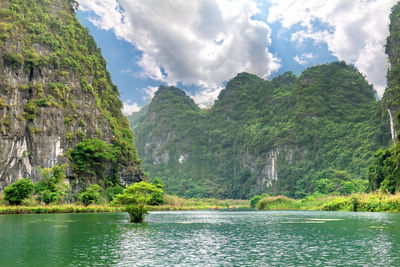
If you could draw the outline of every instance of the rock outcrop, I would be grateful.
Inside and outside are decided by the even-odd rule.
[[[143,169],[152,176],[164,178],[167,192],[174,193],[188,197],[201,196],[244,198],[263,192],[293,196],[315,191],[316,181],[325,178],[325,170],[344,172],[350,177],[364,179],[375,150],[387,147],[390,143],[390,125],[387,110],[381,101],[376,101],[373,89],[359,72],[353,67],[341,62],[312,67],[306,70],[298,77],[291,73],[286,73],[268,82],[252,74],[241,73],[227,83],[226,88],[222,90],[215,104],[210,109],[200,110],[183,91],[173,87],[161,87],[149,105],[129,118],[136,135],[136,142],[139,154],[143,161]]]
[[[39,180],[38,169],[71,162],[66,155],[68,150],[84,139],[97,138],[115,146],[120,156],[118,161],[107,170],[107,175],[118,176],[122,183],[131,183],[141,179],[140,163],[133,142],[133,135],[128,126],[127,120],[120,111],[122,106],[117,88],[113,85],[100,51],[86,29],[80,25],[74,13],[76,1],[66,0],[42,1],[38,0],[7,0],[0,3],[0,127],[0,190],[20,177],[30,177],[35,181]],[[70,167],[67,174],[70,179],[78,179]]]

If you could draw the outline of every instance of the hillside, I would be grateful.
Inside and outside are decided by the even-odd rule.
[[[200,110],[183,91],[173,87],[160,87],[150,104],[128,118],[136,135],[136,143],[140,157],[143,159],[143,169],[152,177],[160,177],[165,181],[167,192],[187,197],[202,196],[244,198],[263,192],[299,197],[317,190],[321,187],[320,180],[333,179],[355,180],[366,178],[368,165],[372,162],[374,152],[379,148],[387,147],[390,143],[390,130],[388,114],[381,101],[376,101],[373,89],[356,69],[341,62],[308,68],[298,78],[292,73],[286,73],[270,81],[263,80],[252,74],[241,73],[231,80],[220,94],[215,104],[209,110]]]
[[[120,183],[125,184],[140,180],[142,176],[136,149],[133,143],[134,137],[126,119],[121,113],[122,103],[119,98],[119,91],[112,82],[100,50],[86,29],[79,24],[74,12],[78,2],[70,0],[6,0],[0,2],[0,123],[0,162],[0,190],[20,177],[30,177],[35,181],[39,180],[38,168],[49,168],[55,165],[68,164],[67,175],[71,184],[76,185],[80,183],[98,182],[103,185]]]
[[[370,189],[373,190],[379,189],[385,192],[395,193],[400,191],[400,143],[398,142],[399,138],[400,114],[400,29],[400,1],[392,8],[392,12],[390,16],[389,35],[387,39],[386,50],[390,64],[387,75],[387,87],[384,94],[383,100],[387,107],[390,114],[392,123],[391,128],[392,137],[394,144],[391,148],[384,150],[380,150],[376,152],[373,164],[370,166],[368,176]]]

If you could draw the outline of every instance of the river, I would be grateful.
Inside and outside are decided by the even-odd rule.
[[[400,214],[388,213],[367,213],[303,211],[188,211],[183,212],[153,212],[146,217],[146,222],[141,224],[129,224],[129,215],[122,213],[26,215],[0,215],[0,266],[233,266],[388,266],[400,266]]]

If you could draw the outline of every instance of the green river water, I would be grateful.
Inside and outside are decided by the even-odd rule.
[[[316,212],[302,211],[192,211],[188,212],[152,212],[143,224],[130,224],[128,215],[123,213],[24,215],[0,215],[0,266],[400,266],[400,214],[386,213]]]

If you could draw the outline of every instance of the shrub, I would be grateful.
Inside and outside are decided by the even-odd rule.
[[[80,198],[82,202],[85,206],[87,206],[94,203],[98,201],[99,197],[99,192],[101,191],[101,187],[99,185],[95,184],[93,184],[84,191],[80,196]]]
[[[38,195],[37,200],[42,201],[46,204],[53,203],[57,201],[61,201],[62,203],[63,198],[70,189],[69,185],[65,184],[64,181],[66,176],[65,172],[68,165],[66,164],[60,166],[56,165],[51,168],[38,169],[41,177],[41,181],[35,184],[35,193]]]
[[[75,172],[79,175],[96,175],[102,177],[104,173],[105,168],[107,167],[107,163],[116,162],[116,157],[113,148],[102,140],[95,138],[93,139],[87,139],[77,144],[75,149],[71,149],[68,151],[68,155],[72,163],[73,168]]]
[[[250,206],[251,208],[255,208],[257,203],[263,198],[268,197],[268,194],[263,193],[262,195],[257,195],[250,199]]]
[[[150,197],[150,198],[147,202],[148,205],[154,205],[152,206],[164,204],[163,203],[163,190],[165,186],[163,182],[160,178],[156,178],[150,183],[159,189],[161,189],[161,191],[153,192]]]
[[[15,53],[13,53],[9,51],[5,51],[4,56],[4,60],[6,64],[9,64],[16,68],[24,64],[24,58],[22,55]]]
[[[280,207],[280,209],[284,209],[282,207],[292,204],[295,202],[294,200],[289,198],[285,196],[278,196],[274,197],[267,197],[263,198],[256,204],[256,208],[260,210],[269,210],[273,204],[274,205]]]
[[[32,182],[29,178],[25,178],[27,179],[22,179],[15,182],[10,185],[4,189],[4,200],[5,200],[11,205],[20,205],[23,200],[27,198],[32,194],[34,190],[34,186]]]

